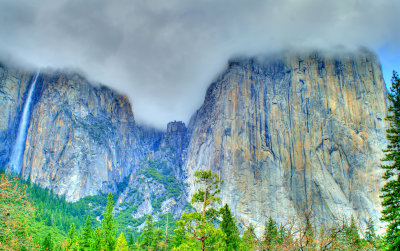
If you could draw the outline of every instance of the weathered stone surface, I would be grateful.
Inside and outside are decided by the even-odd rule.
[[[22,111],[29,87],[29,85],[34,75],[15,69],[2,67],[0,66],[0,142],[3,142],[0,145],[0,167],[4,167],[8,162],[12,152],[12,148],[16,140],[18,127],[21,117]]]
[[[311,205],[319,222],[329,221],[334,217],[355,215],[365,222],[370,217],[376,220],[380,214],[380,203],[379,196],[381,183],[379,161],[382,156],[381,149],[385,147],[386,90],[378,60],[368,51],[338,55],[317,53],[303,54],[290,53],[262,58],[231,60],[227,70],[208,89],[204,103],[191,120],[189,127],[191,136],[186,165],[191,192],[194,191],[194,172],[199,169],[210,169],[219,174],[224,181],[222,185],[222,202],[230,205],[235,216],[244,224],[254,223],[260,228],[269,215],[283,223]]]
[[[95,195],[101,192],[118,192],[116,211],[123,213],[128,209],[132,216],[140,218],[149,213],[155,216],[168,212],[179,218],[186,203],[186,195],[182,180],[186,177],[182,171],[184,151],[187,147],[186,128],[183,122],[169,122],[166,133],[136,124],[128,99],[103,86],[93,85],[77,74],[68,74],[48,71],[40,74],[35,88],[23,160],[23,169],[21,175],[42,186],[53,189],[57,194],[64,195],[68,201],[75,201],[87,195]],[[30,74],[0,66],[1,74],[0,82],[2,114],[0,136],[4,141],[0,161],[6,165],[13,147],[20,121],[19,115],[22,111],[34,74]],[[167,173],[170,177],[165,180],[151,176],[155,173],[160,174]],[[174,185],[172,194],[170,183]],[[144,172],[151,167],[151,172]]]
[[[27,137],[23,163],[23,170],[21,175],[25,178],[29,178],[34,182],[53,189],[57,194],[65,194],[68,200],[74,201],[84,196],[97,194],[99,190],[106,192],[115,190],[114,183],[119,182],[133,170],[140,151],[135,151],[138,146],[133,115],[130,104],[126,98],[102,86],[94,87],[78,75],[50,74],[41,74],[38,99],[33,111]]]

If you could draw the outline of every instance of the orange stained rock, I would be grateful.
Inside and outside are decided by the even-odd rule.
[[[111,173],[113,169],[112,168],[112,164],[110,160],[107,160],[108,169]]]

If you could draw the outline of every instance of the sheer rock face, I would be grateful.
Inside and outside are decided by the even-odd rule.
[[[170,122],[166,132],[136,124],[129,99],[103,86],[92,84],[77,74],[67,74],[56,72],[46,72],[39,75],[33,97],[28,131],[24,151],[21,176],[45,187],[53,189],[55,193],[66,196],[67,201],[75,201],[85,196],[98,194],[102,192],[115,192],[119,189],[134,190],[139,177],[143,177],[143,171],[149,167],[148,162],[157,163],[154,168],[161,172],[167,167],[180,183],[185,176],[182,171],[183,153],[187,147],[186,128],[183,122]],[[1,106],[0,137],[4,143],[0,147],[0,167],[7,165],[14,145],[26,96],[35,74],[0,66],[0,102]],[[178,214],[186,204],[184,191],[180,196],[174,195],[179,202],[171,212]],[[127,187],[120,188],[128,176],[130,180]],[[146,190],[139,191],[141,197],[150,196]],[[160,198],[169,201],[170,197],[166,195]],[[123,203],[123,198],[118,198],[119,203]]]
[[[126,176],[130,174],[142,152],[137,149],[139,145],[133,115],[130,104],[126,97],[119,95],[107,88],[92,86],[84,79],[76,75],[69,76],[61,74],[49,75],[40,75],[40,84],[38,88],[37,101],[32,113],[25,147],[22,176],[42,185],[51,188],[58,194],[65,194],[67,199],[71,201],[77,200],[84,196],[97,194],[99,190],[106,192],[115,190],[115,182],[120,182]]]
[[[7,164],[12,153],[13,146],[17,137],[17,133],[25,100],[29,90],[30,83],[35,75],[14,69],[10,69],[0,66],[0,142],[2,142],[0,145],[0,167],[4,167]]]
[[[338,55],[324,55],[316,53],[304,55],[283,54],[277,57],[230,61],[228,68],[209,88],[203,105],[192,118],[188,128],[191,136],[186,165],[191,193],[195,189],[194,172],[200,168],[210,169],[219,174],[224,181],[222,185],[222,202],[229,204],[235,216],[245,225],[252,223],[260,228],[269,215],[280,222],[286,222],[307,208],[313,208],[316,220],[320,222],[329,221],[334,217],[354,215],[365,221],[370,217],[377,220],[381,210],[379,197],[381,182],[380,157],[386,144],[385,135],[387,103],[385,86],[382,76],[380,64],[374,55],[362,51],[354,54]]]

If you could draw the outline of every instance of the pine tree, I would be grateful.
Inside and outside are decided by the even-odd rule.
[[[380,166],[385,169],[385,173],[383,177],[387,182],[382,189],[383,194],[381,196],[383,199],[382,204],[383,208],[381,220],[388,222],[385,239],[386,245],[389,250],[400,250],[400,178],[399,174],[400,170],[400,80],[397,73],[393,71],[392,84],[388,98],[391,103],[386,120],[389,121],[389,127],[386,131],[387,135],[386,136],[389,142],[386,149],[384,151],[386,156],[381,160],[386,163]]]
[[[115,251],[127,251],[128,249],[128,245],[124,236],[123,232],[121,232],[121,233],[117,240]]]
[[[365,240],[373,246],[375,246],[376,240],[376,236],[374,223],[372,219],[370,217],[367,223],[367,228],[365,234]]]
[[[225,233],[225,238],[226,250],[238,250],[240,244],[240,240],[238,228],[237,228],[234,217],[232,215],[228,205],[226,203],[225,206],[221,209],[222,219],[220,226],[221,230]]]
[[[191,202],[192,203],[200,207],[200,211],[196,212],[186,213],[182,215],[180,220],[177,222],[178,230],[186,231],[201,243],[201,250],[205,250],[211,248],[216,249],[224,235],[220,229],[215,229],[213,222],[218,214],[218,212],[214,207],[220,202],[220,198],[217,196],[220,192],[219,185],[221,182],[217,174],[212,174],[211,170],[207,171],[201,169],[195,172],[196,182],[200,184],[200,187],[193,196]]]
[[[255,232],[255,227],[250,223],[246,230],[245,231],[242,238],[242,246],[241,250],[246,251],[256,250],[258,245],[256,244],[258,243],[257,238]]]
[[[76,224],[72,223],[69,230],[68,234],[67,249],[70,250],[77,250],[78,248],[77,241],[77,237],[75,229],[75,225]]]
[[[42,245],[43,246],[43,250],[46,251],[52,251],[54,248],[54,243],[52,239],[51,233],[48,233],[45,238]]]
[[[276,243],[277,243],[278,231],[278,227],[277,223],[273,220],[271,216],[270,215],[268,222],[265,222],[265,230],[263,238],[263,243],[264,245],[267,250],[271,250]]]
[[[102,222],[103,232],[105,239],[105,246],[106,250],[111,251],[115,250],[116,240],[116,223],[112,212],[114,208],[113,201],[113,197],[112,193],[109,193],[108,195],[106,209],[104,213],[103,214],[103,218]]]
[[[282,244],[285,240],[286,239],[288,238],[288,235],[286,230],[283,224],[281,224],[279,228],[278,233],[276,240],[278,244]]]
[[[348,244],[352,249],[353,250],[360,250],[361,246],[361,240],[358,232],[358,228],[356,225],[354,217],[352,215],[351,219],[350,226],[347,227],[345,231],[345,236]]]
[[[93,235],[91,223],[90,217],[88,216],[86,220],[85,226],[82,234],[81,243],[80,247],[81,245],[82,250],[90,250],[92,246],[92,235]]]
[[[134,243],[135,243],[134,238],[132,233],[130,233],[129,236],[128,246],[131,248],[133,247]]]
[[[156,244],[155,231],[152,215],[148,215],[146,221],[144,228],[141,235],[141,242],[142,240],[141,246],[145,249],[151,249],[155,248]]]
[[[188,246],[185,244],[190,243],[191,243],[190,237],[191,237],[188,232],[185,231],[185,228],[181,227],[176,228],[174,231],[173,243],[174,247],[181,247]]]
[[[103,250],[104,245],[103,246],[105,237],[104,239],[103,231],[98,227],[94,232],[93,235],[93,243],[92,250]]]

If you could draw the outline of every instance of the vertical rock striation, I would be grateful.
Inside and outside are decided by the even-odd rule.
[[[17,136],[19,124],[20,124],[23,107],[29,91],[30,84],[34,77],[34,74],[30,74],[14,68],[9,68],[5,67],[0,64],[0,142],[3,142],[0,145],[0,167],[5,167],[9,163],[12,152]]]
[[[281,222],[286,221],[311,206],[319,222],[329,221],[335,217],[354,215],[365,221],[370,217],[377,219],[380,213],[380,160],[385,143],[386,90],[378,60],[373,54],[364,50],[356,53],[329,54],[317,53],[301,54],[285,53],[275,56],[260,58],[231,60],[227,70],[208,89],[204,103],[192,118],[189,127],[191,137],[186,164],[191,193],[194,189],[194,172],[200,168],[211,169],[219,174],[224,181],[222,185],[222,201],[228,203],[239,221],[246,225],[250,222],[259,226],[270,216]]]
[[[134,120],[130,105],[127,99],[104,87],[93,87],[84,79],[77,75],[53,74],[49,75],[43,74],[40,79],[39,92],[37,99],[37,103],[33,110],[24,153],[22,176],[42,185],[51,188],[58,194],[65,194],[68,200],[74,201],[84,196],[97,194],[98,190],[107,191],[113,190],[113,183],[108,181],[119,181],[129,174],[135,163],[136,154],[130,151],[136,140],[134,134]]]

